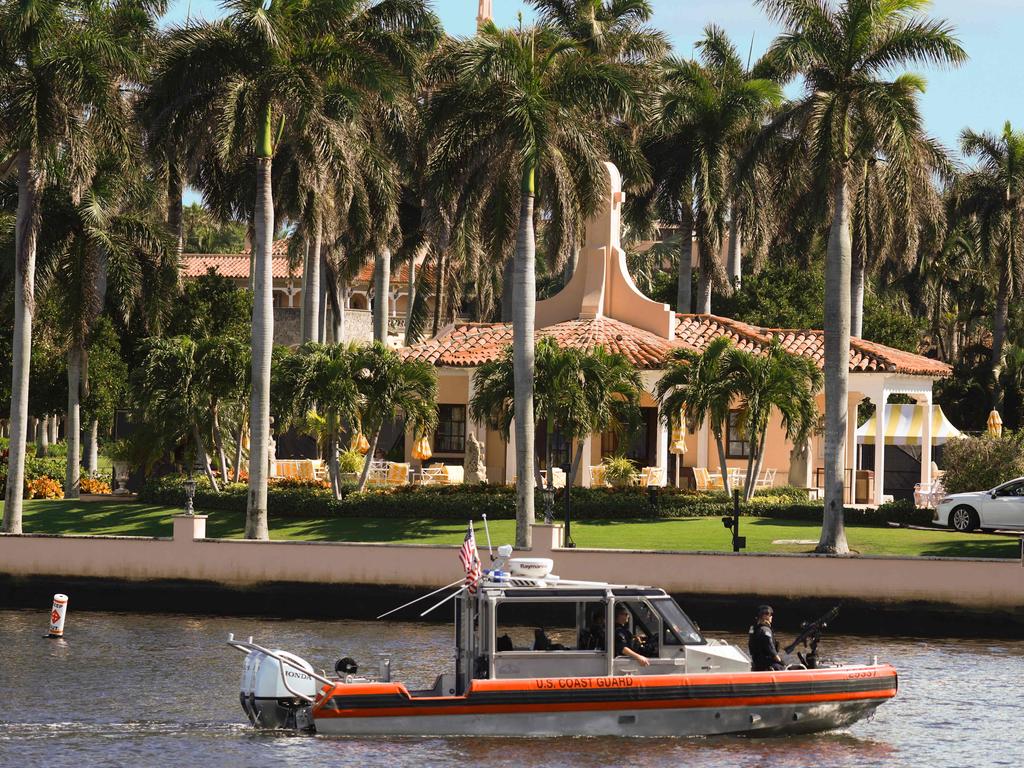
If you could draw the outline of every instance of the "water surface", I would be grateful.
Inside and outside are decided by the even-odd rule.
[[[800,766],[1020,766],[1024,761],[1024,641],[886,639],[828,636],[823,644],[824,655],[852,662],[867,662],[874,653],[898,666],[901,675],[899,696],[881,707],[873,718],[841,732],[807,737],[770,738],[621,739],[611,738],[502,739],[430,738],[349,739],[261,734],[250,728],[237,702],[242,655],[222,643],[229,631],[298,653],[319,668],[330,668],[338,657],[349,654],[368,667],[383,653],[392,654],[394,676],[415,686],[428,686],[451,658],[451,628],[435,624],[299,621],[131,614],[75,613],[72,600],[65,641],[44,640],[46,612],[0,611],[0,766],[189,766],[387,766],[391,768],[455,765],[519,768],[526,766]]]

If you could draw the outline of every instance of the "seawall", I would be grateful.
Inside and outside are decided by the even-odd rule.
[[[456,546],[226,540],[205,538],[205,516],[177,516],[172,538],[0,535],[0,608],[47,606],[53,591],[69,592],[77,610],[124,610],[351,618],[370,618],[412,597],[458,578],[461,572]],[[783,554],[662,552],[562,548],[559,526],[536,525],[531,556],[554,558],[555,572],[564,578],[662,586],[702,623],[722,629],[743,629],[756,603],[772,601],[784,626],[815,616],[837,603],[843,604],[841,631],[850,633],[1024,637],[1024,569],[1020,560],[866,556],[840,557]],[[410,609],[398,618],[411,619],[419,613]]]

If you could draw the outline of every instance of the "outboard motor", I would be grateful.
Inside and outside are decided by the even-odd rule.
[[[240,691],[240,702],[252,724],[257,728],[309,731],[313,729],[311,702],[317,691],[316,681],[311,675],[313,668],[308,662],[293,654],[278,649],[272,652],[295,663],[295,667],[259,651],[251,650],[244,659]]]

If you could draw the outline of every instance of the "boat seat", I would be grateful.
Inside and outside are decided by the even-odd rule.
[[[429,689],[412,690],[408,691],[411,698],[424,697],[440,697],[446,695],[444,688],[444,675],[438,675],[433,687]]]

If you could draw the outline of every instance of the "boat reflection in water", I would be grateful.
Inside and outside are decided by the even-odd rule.
[[[812,669],[799,665],[777,672],[752,672],[748,655],[735,645],[705,637],[668,594],[659,588],[564,580],[552,575],[550,559],[509,559],[510,549],[503,547],[499,568],[486,574],[475,590],[461,590],[454,598],[455,664],[440,674],[431,688],[418,690],[390,680],[390,662],[384,661],[374,676],[361,675],[353,659],[339,660],[334,677],[316,673],[308,662],[294,655],[229,638],[229,644],[245,653],[240,701],[252,724],[262,728],[301,730],[329,735],[446,735],[531,736],[570,735],[685,736],[727,734],[794,734],[834,730],[866,717],[897,692],[897,671],[888,664],[818,666]],[[626,608],[628,633],[638,640],[639,655],[615,655],[615,616]]]

